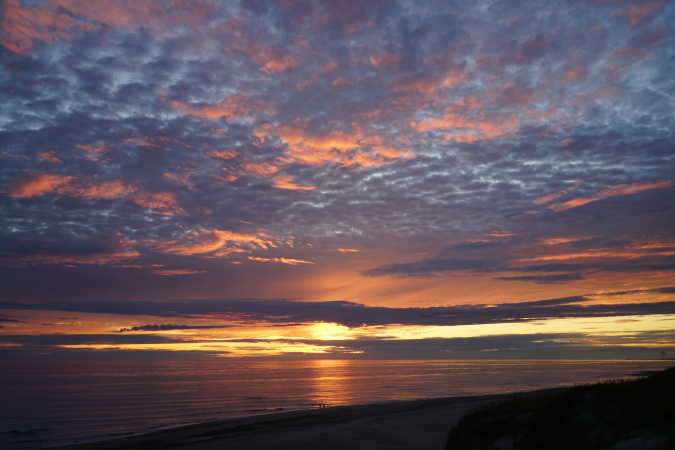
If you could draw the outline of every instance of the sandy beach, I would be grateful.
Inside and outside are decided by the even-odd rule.
[[[316,449],[327,450],[350,449],[444,449],[449,429],[464,415],[481,406],[514,394],[501,395],[461,397],[394,402],[384,404],[331,407],[304,411],[284,412],[254,417],[233,419],[185,426],[131,437],[85,444],[57,447],[62,450],[159,449],[169,448],[198,450],[223,449],[233,450],[246,449]]]

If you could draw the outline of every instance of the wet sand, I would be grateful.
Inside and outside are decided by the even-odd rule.
[[[169,429],[126,438],[60,447],[60,450],[182,449],[188,450],[243,449],[297,450],[394,449],[444,449],[449,429],[464,415],[481,406],[508,397],[513,394],[448,398],[394,402],[383,404],[330,407],[305,411],[283,412],[247,418],[230,419]]]

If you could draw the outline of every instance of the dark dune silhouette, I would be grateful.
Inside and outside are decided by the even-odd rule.
[[[464,417],[449,433],[446,450],[486,450],[490,449],[539,450],[597,450],[601,449],[624,450],[667,450],[675,448],[675,367],[632,381],[614,381],[565,389],[528,393],[482,409]]]

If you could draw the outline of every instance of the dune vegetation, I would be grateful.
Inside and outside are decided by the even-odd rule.
[[[666,450],[675,448],[675,366],[652,374],[645,374],[637,380],[619,380],[564,389],[555,389],[523,394],[499,403],[492,404],[464,417],[449,433],[446,450],[536,450],[598,450],[602,449],[621,450]]]

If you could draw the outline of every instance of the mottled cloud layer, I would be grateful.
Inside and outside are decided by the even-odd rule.
[[[40,303],[86,299],[291,298],[306,300],[346,299],[355,304],[387,307],[495,302],[523,298],[550,298],[625,287],[651,289],[667,286],[675,267],[675,152],[675,4],[670,1],[430,1],[324,1],[6,0],[0,10],[0,301]]]

